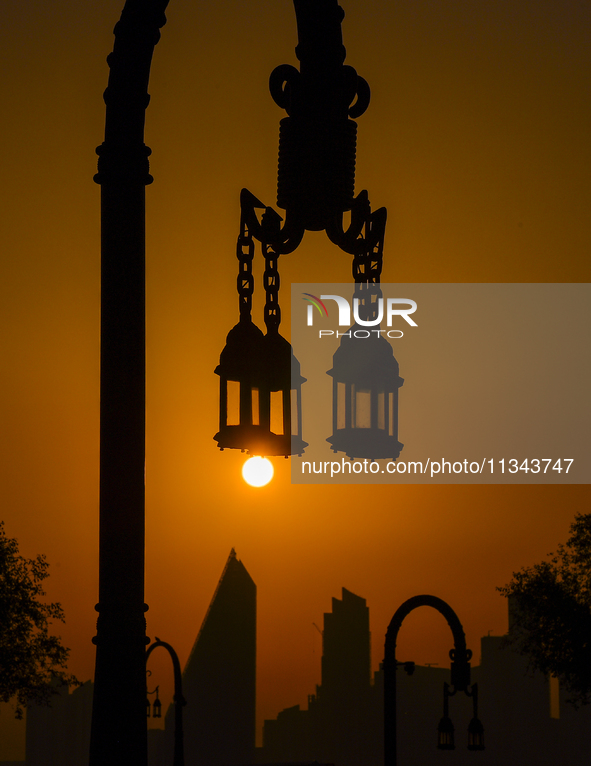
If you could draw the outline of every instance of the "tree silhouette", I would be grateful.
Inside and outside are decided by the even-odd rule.
[[[569,693],[568,701],[575,706],[591,703],[591,514],[577,514],[570,528],[571,535],[565,545],[559,545],[556,554],[549,554],[548,560],[513,574],[512,580],[505,586],[498,589],[503,595],[512,599],[513,625],[509,639],[520,652],[528,657],[533,668],[558,677]]]
[[[30,702],[49,705],[51,696],[62,686],[79,683],[75,677],[65,672],[69,650],[62,646],[60,637],[49,635],[48,629],[52,620],[64,621],[64,614],[60,603],[44,603],[40,600],[45,594],[41,584],[48,576],[48,563],[42,554],[30,560],[20,555],[17,540],[6,537],[3,522],[0,522],[0,701],[5,702],[15,698],[15,718],[22,718],[24,707]]]

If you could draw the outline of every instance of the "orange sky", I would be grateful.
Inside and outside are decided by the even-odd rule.
[[[506,630],[505,604],[495,591],[517,569],[540,559],[566,537],[573,514],[589,507],[588,486],[373,487],[291,486],[288,461],[276,460],[276,479],[267,489],[248,489],[239,476],[242,456],[216,449],[218,377],[213,374],[226,334],[237,319],[235,244],[239,220],[238,193],[244,185],[267,204],[275,204],[279,110],[267,92],[268,75],[277,64],[295,63],[296,27],[290,0],[172,0],[152,68],[146,135],[155,182],[147,191],[147,570],[148,634],[171,642],[185,661],[232,546],[258,585],[258,713],[261,720],[305,699],[320,679],[320,637],[314,628],[343,585],[369,601],[375,669],[388,621],[405,598],[427,592],[446,599],[457,610],[476,655],[481,634]],[[383,282],[590,282],[590,9],[582,0],[477,0],[343,0],[346,59],[371,84],[373,101],[359,121],[356,191],[368,188],[373,207],[389,208]],[[7,534],[17,537],[25,556],[45,552],[52,566],[47,595],[64,605],[68,623],[59,629],[71,652],[71,670],[84,680],[93,674],[97,586],[99,370],[99,188],[91,181],[97,163],[93,148],[103,141],[106,62],[122,0],[87,3],[8,0],[1,29],[2,131],[0,330],[2,337],[0,495]],[[289,282],[346,282],[350,260],[317,232],[281,262],[283,317],[289,317]],[[452,642],[437,619],[416,614],[406,622],[399,641],[402,658],[443,664]],[[255,297],[261,317],[260,263]]]

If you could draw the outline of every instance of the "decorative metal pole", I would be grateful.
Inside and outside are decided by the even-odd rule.
[[[184,766],[184,742],[182,708],[187,704],[182,693],[182,676],[179,659],[175,651],[172,646],[156,637],[155,642],[150,645],[146,653],[146,664],[150,655],[155,648],[161,646],[167,650],[172,660],[174,677],[174,695],[173,700],[175,708],[174,743],[173,766]]]
[[[106,107],[105,141],[97,150],[99,161],[95,181],[101,185],[101,349],[99,598],[96,643],[96,660],[90,754],[90,766],[147,766],[147,750],[145,654],[146,638],[144,593],[145,419],[145,186],[152,181],[148,164],[149,148],[144,145],[145,110],[149,100],[147,89],[152,55],[165,19],[166,0],[127,0],[115,31],[114,50],[108,58],[110,77],[104,96]]]

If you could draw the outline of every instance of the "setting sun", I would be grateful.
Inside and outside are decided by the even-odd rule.
[[[273,465],[267,458],[259,457],[251,457],[243,466],[242,471],[242,475],[245,481],[250,485],[254,487],[262,487],[269,483],[273,477],[274,473]]]

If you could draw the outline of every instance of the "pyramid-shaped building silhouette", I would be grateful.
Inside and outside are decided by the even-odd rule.
[[[229,766],[252,763],[255,743],[256,659],[256,586],[243,564],[232,549],[205,617],[183,672],[183,693],[188,705],[184,709],[185,763],[203,766]],[[171,714],[167,719],[167,730],[173,722]]]

